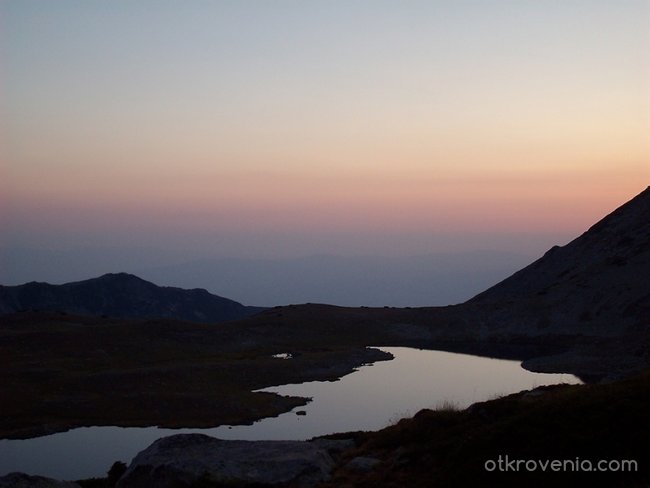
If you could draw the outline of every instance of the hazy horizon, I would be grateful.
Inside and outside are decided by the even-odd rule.
[[[226,297],[247,305],[270,306],[304,303],[326,303],[344,306],[440,306],[463,302],[533,261],[533,257],[513,253],[489,251],[461,253],[436,253],[418,256],[348,256],[318,255],[290,258],[206,258],[180,262],[168,262],[161,256],[151,256],[147,259],[134,260],[132,253],[117,250],[94,253],[98,250],[42,251],[21,249],[6,251],[7,265],[0,273],[0,285],[16,285],[33,281],[60,284],[92,278],[108,273],[127,272],[162,286],[174,286],[188,289],[203,288],[214,294]]]
[[[488,2],[458,1],[190,1],[6,0],[0,4],[0,142],[3,147],[0,167],[0,280],[33,279],[67,281],[66,276],[90,277],[100,270],[134,272],[202,260],[298,260],[307,256],[386,256],[389,261],[443,253],[458,255],[480,251],[536,257],[555,244],[564,244],[647,187],[650,177],[650,3],[646,1]],[[522,264],[514,257],[499,273]],[[255,272],[240,278],[256,286]],[[471,277],[469,266],[454,275]],[[180,282],[180,274],[160,278]]]

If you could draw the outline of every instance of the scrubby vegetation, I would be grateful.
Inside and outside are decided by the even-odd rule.
[[[572,486],[647,487],[650,480],[650,451],[646,448],[650,430],[650,373],[612,384],[545,387],[474,405],[462,411],[445,408],[438,410],[423,410],[410,419],[403,419],[395,425],[374,433],[355,434],[358,447],[346,454],[328,487],[404,487],[469,487]],[[634,460],[637,467],[630,472],[580,472],[591,462],[594,469],[599,460],[615,461]],[[382,460],[376,469],[363,473],[346,468],[346,463],[358,455]],[[504,469],[506,460],[535,460],[537,470],[530,473],[522,462],[517,469],[511,461],[507,472],[501,472],[497,464],[500,455]],[[569,461],[560,471],[553,471],[549,465],[554,460]],[[540,467],[548,460],[546,471]]]
[[[107,472],[107,476],[104,478],[94,478],[76,481],[83,488],[111,488],[115,487],[117,482],[127,469],[127,465],[120,461],[116,461]]]

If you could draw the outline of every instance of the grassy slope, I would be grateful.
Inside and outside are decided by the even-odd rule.
[[[305,399],[250,392],[256,389],[279,384],[337,378],[363,363],[388,358],[385,354],[375,350],[367,350],[350,336],[328,338],[327,330],[316,334],[280,328],[270,333],[269,329],[226,324],[210,325],[171,321],[126,321],[107,318],[80,317],[62,314],[24,313],[0,318],[0,438],[38,435],[83,425],[163,425],[169,427],[203,427],[234,423],[243,423],[278,414],[305,403]],[[295,353],[295,359],[284,361],[270,356],[289,350]]]
[[[584,486],[647,487],[650,480],[650,452],[646,446],[650,437],[650,373],[612,384],[548,387],[539,390],[542,394],[518,394],[474,405],[466,410],[420,411],[414,418],[402,420],[395,425],[374,433],[356,434],[359,447],[347,454],[328,487],[371,487],[378,486],[395,487],[538,486]],[[639,471],[635,473],[535,472],[487,472],[483,467],[487,459],[497,460],[499,455],[508,455],[509,459],[612,460],[632,459],[638,462]],[[346,468],[346,462],[356,456],[376,457],[382,461],[375,469],[367,473],[360,473]]]

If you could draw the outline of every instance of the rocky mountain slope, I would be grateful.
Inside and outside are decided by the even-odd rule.
[[[59,311],[82,315],[108,316],[119,318],[171,318],[190,321],[210,323],[241,319],[263,310],[259,307],[245,306],[235,301],[211,294],[203,289],[194,289],[188,290],[172,287],[161,287],[132,275],[124,273],[102,275],[97,278],[60,285],[32,282],[16,286],[0,286],[0,314],[4,314],[27,310]]]
[[[516,333],[533,337],[552,334],[606,337],[640,332],[646,330],[650,322],[650,187],[598,222],[582,235],[563,247],[555,246],[542,257],[505,280],[471,299],[464,305],[473,310],[480,309],[481,320],[491,335]]]

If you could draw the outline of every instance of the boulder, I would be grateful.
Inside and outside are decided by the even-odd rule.
[[[246,485],[285,485],[309,487],[329,479],[334,462],[327,448],[311,442],[301,441],[254,441],[222,440],[201,434],[180,434],[159,439],[135,457],[127,470],[117,483],[117,488],[137,488],[152,487],[165,488],[189,486],[194,483]]]
[[[344,451],[355,447],[355,443],[353,439],[335,439],[321,438],[317,438],[310,441],[309,442],[315,445],[320,448],[325,450],[336,459]]]
[[[362,472],[368,472],[375,468],[381,461],[377,458],[358,456],[349,461],[345,467],[353,471]]]

